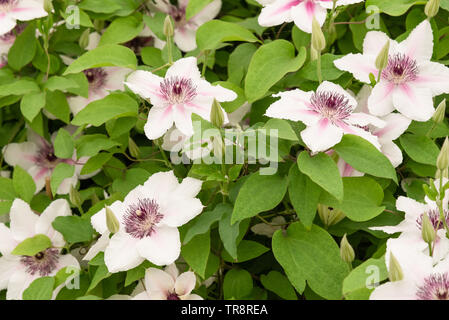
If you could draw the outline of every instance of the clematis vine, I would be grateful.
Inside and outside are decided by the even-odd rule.
[[[149,7],[170,15],[173,19],[174,23],[174,42],[181,51],[188,52],[197,49],[196,40],[196,30],[205,23],[215,18],[221,9],[222,1],[220,0],[214,0],[194,16],[188,20],[186,20],[186,10],[189,0],[179,0],[177,6],[171,4],[169,0],[149,0],[148,3]]]
[[[146,259],[156,265],[168,265],[172,263],[180,256],[180,236],[177,228],[183,225],[202,212],[203,206],[200,200],[195,197],[201,189],[202,181],[192,178],[185,178],[180,184],[173,172],[174,171],[157,173],[151,176],[144,184],[137,187],[126,196],[123,202],[119,201],[114,202],[110,207],[119,225],[119,229],[109,240],[109,230],[107,226],[106,208],[91,217],[92,226],[102,235],[102,245],[92,248],[97,252],[104,249],[105,264],[111,273],[128,270],[137,266]],[[93,253],[88,253],[91,257]]]
[[[5,146],[2,151],[6,162],[12,166],[18,165],[27,171],[33,179],[36,185],[36,193],[42,190],[46,183],[46,179],[51,177],[52,172],[59,163],[66,163],[75,166],[75,172],[73,176],[62,181],[56,193],[59,194],[68,194],[70,190],[71,186],[75,187],[79,179],[85,179],[91,177],[92,175],[85,176],[80,174],[82,168],[89,158],[84,156],[78,160],[75,151],[72,158],[68,159],[59,158],[55,155],[53,144],[49,142],[30,129],[28,131],[28,141],[20,143],[11,143]],[[57,136],[54,133],[52,140]]]
[[[79,263],[71,254],[61,254],[61,250],[66,244],[61,234],[52,228],[52,223],[56,217],[63,216],[70,216],[71,212],[70,207],[67,201],[63,199],[54,200],[40,215],[35,214],[31,209],[29,205],[20,199],[15,199],[11,207],[10,214],[10,228],[6,227],[3,223],[0,223],[0,253],[3,255],[0,258],[0,290],[7,289],[7,299],[20,300],[25,289],[27,289],[32,282],[38,278],[46,276],[55,276],[57,272],[63,268],[70,266],[75,268],[79,268]],[[13,251],[22,241],[40,234],[47,236],[50,239],[52,246],[40,252],[33,256],[23,256],[11,254]]]
[[[16,25],[16,20],[27,21],[47,16],[48,14],[44,9],[43,0],[2,0],[0,3],[0,35],[3,35],[11,31]]]
[[[259,25],[267,27],[279,25],[285,22],[294,22],[297,27],[303,31],[308,33],[312,33],[312,22],[314,17],[322,27],[327,17],[327,10],[333,8],[333,0],[255,0],[264,6],[258,19]],[[336,0],[336,7],[363,2],[365,0]]]
[[[305,92],[299,89],[280,93],[273,96],[281,98],[270,106],[264,114],[269,117],[302,122],[308,127],[301,132],[301,136],[305,144],[314,152],[326,151],[338,143],[339,143],[344,134],[352,134],[360,136],[367,140],[380,149],[380,145],[377,138],[372,134],[362,128],[371,124],[380,127],[384,127],[385,123],[381,120],[369,114],[358,112],[354,112],[357,106],[357,102],[351,95],[338,85],[325,81],[317,88],[316,92]]]
[[[374,87],[368,101],[368,107],[371,114],[378,116],[384,116],[396,110],[411,120],[426,121],[430,119],[435,111],[432,97],[445,93],[449,93],[449,68],[442,64],[430,61],[433,53],[433,35],[429,21],[425,20],[414,29],[405,40],[399,43],[394,40],[389,39],[387,35],[381,32],[375,31],[368,32],[364,40],[363,49],[363,54],[349,54],[334,61],[335,66],[340,69],[352,73],[356,79],[366,83],[370,83],[369,75],[373,74],[379,81]],[[390,41],[388,64],[381,72],[380,77],[375,65],[375,61],[383,46]]]
[[[165,268],[165,271],[155,268],[151,268],[147,269],[144,280],[145,286],[145,291],[135,296],[132,300],[204,300],[199,295],[191,293],[196,285],[196,277],[193,272],[189,271],[180,274],[175,264],[171,264]]]
[[[157,139],[165,134],[174,124],[184,135],[189,136],[194,135],[193,126],[191,118],[192,113],[197,114],[206,120],[210,121],[210,116],[212,105],[214,98],[219,102],[231,101],[237,98],[235,92],[224,88],[219,85],[213,86],[201,77],[197,64],[197,59],[193,57],[179,59],[168,69],[164,79],[150,72],[139,70],[132,73],[127,79],[125,83],[131,90],[145,99],[149,99],[153,105],[148,115],[148,119],[144,129],[147,137],[151,140]],[[225,122],[229,121],[225,115]]]

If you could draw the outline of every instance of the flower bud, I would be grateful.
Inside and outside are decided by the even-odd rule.
[[[168,38],[173,36],[174,32],[173,25],[170,15],[167,15],[164,21],[163,31],[165,36]]]
[[[52,12],[54,8],[52,2],[52,0],[44,0],[44,9],[47,13],[51,13]]]
[[[353,249],[347,239],[346,234],[345,234],[342,239],[340,245],[340,255],[343,261],[347,262],[349,264],[353,262],[355,257],[355,254]]]
[[[336,224],[345,218],[345,215],[341,210],[337,209],[332,209],[325,205],[319,204],[318,205],[318,213],[323,224],[327,227],[331,226]]]
[[[106,212],[106,224],[109,231],[109,232],[114,234],[115,233],[119,231],[119,229],[120,225],[118,220],[113,212],[110,208],[106,206],[105,208]]]
[[[430,244],[434,241],[436,234],[436,232],[426,212],[422,216],[422,225],[421,223],[422,238],[426,243]]]
[[[437,15],[440,5],[440,0],[429,0],[426,5],[424,9],[424,11],[426,15],[429,19],[432,18]]]
[[[83,49],[86,49],[88,47],[90,40],[89,38],[90,34],[90,30],[89,28],[85,30],[80,37],[78,42],[80,47]]]
[[[320,52],[324,50],[326,46],[326,43],[324,35],[322,31],[321,27],[315,17],[314,16],[312,23],[312,36],[311,38],[312,46],[316,51]]]
[[[388,40],[379,53],[376,59],[375,64],[376,67],[379,71],[380,72],[385,69],[385,68],[388,64],[389,52],[390,45],[390,41]]]
[[[140,150],[136,143],[134,141],[131,137],[129,137],[128,142],[128,148],[131,156],[135,158],[139,158],[140,154]]]
[[[432,119],[436,124],[443,122],[444,118],[445,118],[446,106],[446,99],[444,99],[438,106],[433,116],[432,115]]]
[[[218,128],[221,128],[224,122],[224,116],[222,108],[219,102],[215,99],[213,100],[211,111],[210,118],[213,125]]]
[[[69,199],[71,203],[77,207],[80,207],[82,203],[80,193],[72,185],[69,192]]]
[[[392,252],[390,252],[390,256],[389,273],[389,277],[390,281],[394,282],[395,281],[399,281],[403,279],[403,273],[402,269],[397,260],[394,256]]]
[[[443,171],[449,167],[449,142],[448,137],[446,137],[442,147],[439,154],[437,158],[437,162],[436,164],[438,169],[442,171]]]

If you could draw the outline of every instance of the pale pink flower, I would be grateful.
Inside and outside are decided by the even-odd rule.
[[[25,21],[31,20],[47,16],[48,14],[44,9],[43,4],[43,0],[2,0],[0,3],[0,35],[7,33],[13,29],[16,25],[16,20]]]
[[[363,48],[363,54],[349,54],[333,62],[338,68],[352,73],[356,79],[366,83],[370,83],[369,74],[373,74],[376,79],[378,75],[378,71],[375,66],[375,60],[383,46],[390,40],[389,58],[387,67],[383,70],[379,81],[375,86],[368,100],[368,107],[371,114],[378,116],[384,116],[396,110],[411,120],[426,121],[430,119],[435,111],[432,97],[445,93],[449,93],[449,69],[442,64],[430,61],[433,51],[433,35],[429,21],[425,20],[414,29],[405,40],[399,43],[388,38],[386,34],[376,31],[368,32],[365,38]]]
[[[56,217],[63,216],[70,216],[71,212],[70,207],[67,201],[63,199],[59,199],[52,202],[44,211],[41,215],[34,214],[29,205],[20,199],[16,199],[13,203],[10,212],[10,229],[0,222],[0,253],[3,255],[0,258],[0,290],[7,289],[6,298],[8,299],[20,300],[25,289],[27,289],[32,282],[38,278],[46,276],[55,276],[58,271],[63,268],[69,266],[79,268],[79,263],[72,255],[68,254],[61,255],[61,250],[66,245],[65,241],[60,233],[53,229],[52,223]],[[33,256],[24,256],[12,255],[11,253],[22,241],[40,234],[46,235],[51,241],[53,246]]]

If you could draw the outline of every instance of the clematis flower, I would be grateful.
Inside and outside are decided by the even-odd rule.
[[[411,246],[423,252],[428,252],[428,245],[422,238],[422,218],[424,213],[427,214],[436,232],[436,241],[433,250],[433,257],[435,261],[439,261],[448,255],[449,251],[449,241],[446,237],[443,223],[440,219],[440,213],[436,204],[426,197],[425,200],[425,204],[404,196],[400,196],[396,202],[396,206],[397,210],[405,212],[404,220],[395,226],[370,227],[373,230],[379,230],[389,234],[401,232],[400,238],[407,242]],[[444,207],[444,215],[447,223],[449,223],[449,214],[448,207],[449,193],[447,190],[443,201]],[[446,178],[444,184],[448,181]],[[434,184],[438,186],[439,182]]]
[[[0,290],[7,289],[6,297],[8,300],[13,299],[22,299],[23,291],[28,288],[31,283],[38,278],[46,276],[55,276],[59,270],[68,266],[79,268],[79,263],[71,254],[61,254],[61,249],[66,245],[62,235],[52,228],[52,223],[57,216],[70,216],[71,212],[70,207],[67,201],[63,199],[59,199],[52,202],[44,211],[41,215],[34,214],[29,205],[20,199],[16,199],[13,203],[10,212],[10,228],[6,227],[3,223],[0,223],[0,251],[2,255],[0,258]],[[24,240],[40,234],[46,235],[51,240],[52,246],[38,253],[34,256],[22,256],[12,255],[11,252]]]
[[[370,300],[449,300],[449,256],[435,265],[434,265],[430,256],[414,249],[408,242],[397,239],[390,239],[387,241],[386,264],[390,268],[390,253],[393,253],[402,271],[403,279],[398,281],[388,282],[377,287],[370,295]]]
[[[176,61],[167,71],[164,79],[150,72],[139,70],[134,72],[130,75],[125,83],[131,90],[145,99],[149,99],[153,105],[149,113],[147,122],[144,129],[147,137],[151,140],[159,138],[168,130],[172,127],[173,123],[185,135],[190,136],[194,134],[191,114],[194,113],[209,121],[212,105],[214,98],[221,102],[234,100],[238,96],[232,91],[224,88],[218,85],[213,86],[208,82],[201,78],[197,65],[197,59],[193,57],[188,57]]]
[[[175,264],[171,264],[165,268],[165,271],[155,268],[148,268],[145,275],[145,291],[135,296],[132,300],[203,300],[203,298],[198,295],[191,293],[196,284],[196,277],[193,272],[189,271],[180,274]]]
[[[145,47],[154,47],[162,50],[165,45],[165,42],[156,37],[156,36],[146,25],[144,28],[138,36],[131,40],[125,43],[124,45],[132,50],[137,54],[141,54],[141,50]]]
[[[281,97],[281,99],[272,104],[267,110],[265,115],[274,118],[286,119],[294,121],[302,121],[308,127],[301,132],[301,136],[305,144],[314,152],[325,151],[332,147],[339,142],[344,134],[352,134],[360,136],[367,140],[380,149],[380,145],[376,137],[362,128],[370,124],[380,127],[385,126],[385,123],[379,119],[369,114],[353,112],[357,105],[356,100],[340,86],[327,81],[325,81],[317,88],[316,92],[305,92],[299,89],[275,94],[274,97]]]
[[[153,0],[148,1],[149,6],[169,15],[173,18],[174,24],[174,41],[179,49],[185,52],[191,51],[197,49],[196,40],[196,31],[200,26],[216,17],[221,9],[222,1],[220,0],[214,0],[194,16],[187,21],[186,18],[186,10],[189,0],[179,0],[177,6],[171,4],[169,0]]]
[[[72,185],[75,187],[79,179],[86,179],[93,175],[88,175],[84,176],[80,174],[82,168],[89,158],[84,156],[77,160],[75,151],[71,159],[62,159],[55,156],[53,144],[43,138],[30,129],[28,131],[28,141],[20,143],[11,143],[5,146],[2,151],[6,162],[12,166],[18,165],[27,171],[33,179],[36,185],[36,194],[45,187],[46,178],[50,177],[55,167],[60,163],[66,163],[75,166],[75,172],[73,176],[63,180],[57,190],[57,194],[68,194]],[[57,136],[54,133],[52,140]]]
[[[119,230],[107,241],[107,235],[103,239],[107,244],[105,248],[105,264],[110,272],[126,271],[139,265],[146,259],[156,265],[168,265],[172,263],[180,256],[180,237],[177,227],[181,226],[189,221],[202,212],[203,207],[199,199],[195,198],[201,189],[202,181],[191,178],[185,178],[180,184],[172,171],[155,173],[144,184],[137,187],[126,196],[123,202],[119,201],[114,202],[110,207],[119,223]],[[103,209],[91,218],[92,225],[103,236],[109,233],[106,222],[106,210]]]
[[[433,36],[430,24],[426,19],[414,29],[405,40],[399,43],[388,38],[386,34],[376,31],[368,32],[364,40],[363,54],[349,54],[333,62],[337,68],[352,73],[356,79],[370,84],[369,76],[370,72],[377,78],[379,73],[375,66],[375,60],[383,46],[390,40],[389,58],[387,66],[381,73],[380,80],[375,86],[368,100],[368,107],[371,114],[378,116],[384,116],[396,110],[411,120],[426,121],[430,119],[435,111],[432,97],[445,93],[449,93],[449,68],[439,63],[430,61],[433,51]]]
[[[279,25],[285,22],[294,22],[297,27],[303,31],[308,33],[312,33],[312,23],[314,16],[321,27],[324,23],[327,15],[327,9],[331,9],[333,5],[333,0],[255,0],[264,6],[259,16],[258,21],[261,26],[269,27]],[[363,2],[365,0],[336,0],[336,7]]]
[[[44,9],[43,0],[2,0],[0,3],[0,35],[6,34],[13,29],[16,25],[16,20],[25,21],[31,20],[49,15]]]

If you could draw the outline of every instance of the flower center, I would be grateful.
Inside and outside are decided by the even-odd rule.
[[[159,211],[159,205],[155,201],[151,199],[145,198],[144,200],[139,200],[137,204],[134,204],[129,207],[124,217],[124,221],[125,227],[126,232],[136,238],[141,239],[145,237],[151,236],[154,231],[154,227],[160,222],[163,216]]]
[[[186,8],[171,6],[169,12],[170,16],[172,17],[174,21],[176,26],[180,26],[186,23],[185,18]]]
[[[59,159],[54,153],[54,147],[50,144],[45,141],[43,147],[41,147],[35,159],[36,164],[40,167],[51,168],[52,168],[56,167],[59,163],[63,161],[63,159]]]
[[[46,276],[52,273],[56,268],[59,261],[59,250],[54,248],[49,248],[40,252],[33,256],[22,256],[21,262],[26,268],[26,272],[32,275],[38,274],[41,276]]]
[[[11,10],[12,8],[16,6],[17,2],[17,0],[0,0],[0,12],[7,12]]]
[[[167,300],[180,300],[179,296],[175,293],[169,293],[167,296]]]
[[[434,209],[428,211],[427,214],[431,223],[433,227],[436,231],[444,228],[444,223],[440,219],[440,215],[439,210]],[[423,214],[421,214],[416,220],[419,229],[422,229],[422,220]],[[449,211],[445,210],[444,211],[445,218],[447,223],[449,223]]]
[[[15,40],[17,35],[19,35],[22,33],[26,26],[26,24],[19,24],[12,30],[0,36],[0,41],[4,43],[10,43],[10,44],[14,43]]]
[[[96,90],[104,86],[104,85],[106,81],[107,74],[105,70],[101,68],[91,68],[93,69],[88,69],[83,71],[89,83],[90,90],[91,89]]]
[[[137,37],[125,43],[125,46],[129,48],[135,52],[140,54],[142,48],[149,46],[153,46],[154,42],[154,37],[150,36],[146,37]]]
[[[433,274],[426,278],[423,285],[418,288],[416,295],[419,300],[449,300],[449,277],[447,272],[440,274]]]
[[[417,78],[418,70],[416,61],[405,55],[400,53],[398,53],[389,57],[389,58],[387,67],[382,71],[382,78],[386,80],[395,84],[400,84],[409,82],[413,81]]]
[[[196,88],[194,85],[192,80],[190,79],[175,76],[163,80],[160,85],[160,91],[166,100],[171,104],[178,104],[187,103],[193,100],[197,96]]]
[[[321,114],[325,118],[329,119],[333,123],[344,121],[349,117],[352,112],[352,108],[349,104],[349,100],[343,95],[338,93],[325,91],[323,92],[317,92],[313,94],[310,101],[312,109],[313,110]]]

